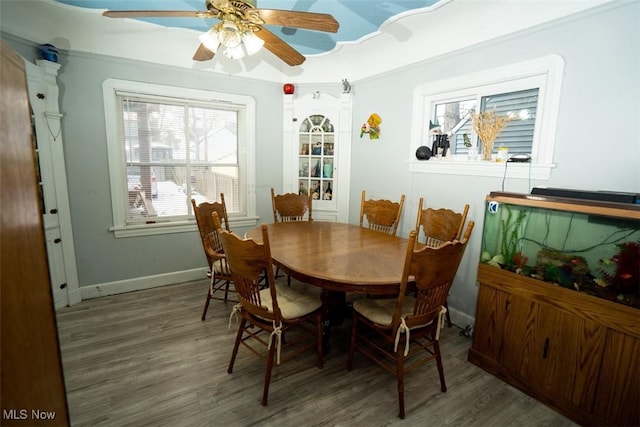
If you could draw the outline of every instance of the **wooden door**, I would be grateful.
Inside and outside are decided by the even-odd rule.
[[[472,350],[476,355],[481,355],[489,359],[497,364],[500,360],[503,346],[503,341],[505,326],[505,319],[508,304],[507,300],[508,296],[507,292],[500,291],[492,287],[480,284],[478,292],[476,317],[474,327]]]
[[[1,225],[1,333],[0,364],[2,425],[68,425],[69,421],[48,268],[39,191],[37,183],[31,119],[23,60],[0,40],[1,83],[0,100],[0,117]]]
[[[594,407],[595,414],[617,425],[640,425],[640,339],[609,328],[607,335],[600,376],[598,382],[597,392]]]
[[[531,344],[530,348],[531,366],[527,376],[528,380],[534,388],[544,395],[567,402],[571,400],[572,390],[579,350],[578,345],[579,323],[575,317],[557,309],[541,304],[534,304],[537,306],[535,328],[527,341]]]
[[[538,310],[537,304],[528,299],[511,294],[508,294],[506,305],[507,309],[505,320],[505,331],[504,346],[501,357],[501,363],[503,367],[511,373],[516,375],[520,381],[527,378],[530,370],[530,366],[533,362],[532,360],[537,354],[536,350],[532,348],[535,344],[535,334],[536,318]]]

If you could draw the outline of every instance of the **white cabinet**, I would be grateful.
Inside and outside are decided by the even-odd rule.
[[[41,192],[41,203],[54,304],[56,309],[79,302],[81,298],[77,275],[75,252],[72,232],[63,145],[61,116],[58,101],[59,91],[56,80],[59,64],[43,60],[37,60],[35,65],[25,61],[25,67],[35,135],[35,148],[37,155]]]
[[[349,169],[351,146],[351,93],[345,93],[339,96],[316,92],[304,95],[284,95],[284,133],[283,192],[306,193],[313,194],[313,219],[321,221],[348,222]]]

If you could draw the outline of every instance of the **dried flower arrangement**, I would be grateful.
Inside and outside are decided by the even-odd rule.
[[[499,117],[495,111],[484,111],[471,114],[474,130],[482,141],[483,149],[483,160],[491,160],[491,154],[495,140],[501,131],[511,119],[505,116]]]

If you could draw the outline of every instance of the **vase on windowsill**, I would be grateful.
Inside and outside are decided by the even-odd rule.
[[[486,141],[482,141],[483,150],[482,151],[482,159],[485,160],[492,160],[492,156],[493,146],[495,141],[493,140],[488,140]]]

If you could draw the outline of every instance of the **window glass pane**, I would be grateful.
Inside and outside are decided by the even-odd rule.
[[[467,152],[468,148],[464,146],[463,137],[465,133],[471,136],[472,128],[470,117],[470,112],[477,108],[477,101],[474,99],[465,99],[465,100],[436,104],[434,110],[435,115],[432,119],[432,124],[440,127],[440,132],[449,135],[450,148],[453,154],[463,154]]]
[[[238,110],[189,105],[187,101],[149,101],[122,96],[121,101],[123,131],[122,150],[125,158],[127,190],[123,195],[126,203],[125,222],[133,224],[183,220],[192,215],[190,199],[194,198],[198,202],[219,200],[219,193],[224,193],[228,213],[241,211],[238,148],[239,115]]]
[[[494,151],[501,146],[507,146],[510,154],[520,153],[527,154],[532,153],[532,148],[538,100],[538,88],[526,90],[492,95],[483,97],[481,101],[481,111],[495,111],[498,116],[506,116],[511,118],[504,129],[499,133],[494,145]]]

